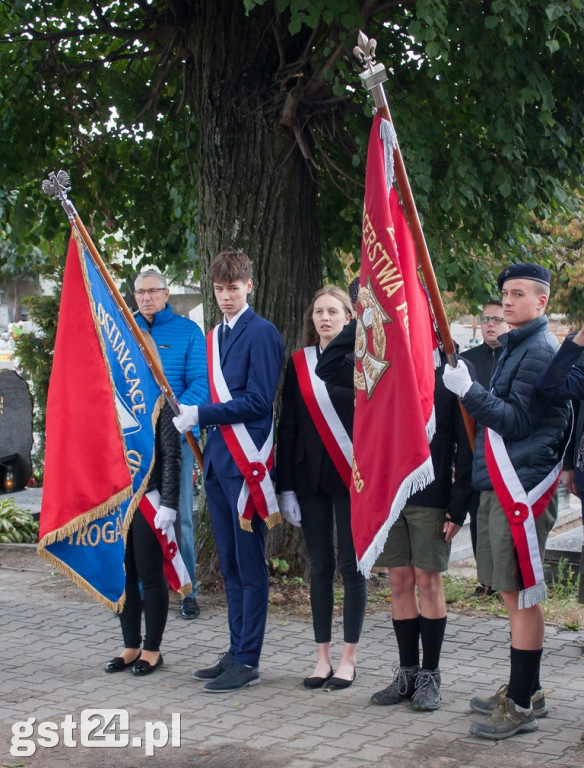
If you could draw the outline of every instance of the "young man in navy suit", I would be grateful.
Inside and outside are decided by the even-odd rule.
[[[223,314],[222,322],[209,333],[207,344],[210,392],[207,404],[202,406],[181,406],[181,414],[173,419],[180,432],[190,431],[197,424],[208,431],[204,455],[204,480],[211,521],[227,596],[230,646],[215,666],[196,671],[193,678],[207,681],[204,690],[211,693],[229,692],[260,683],[259,662],[268,608],[268,578],[264,547],[265,529],[281,519],[269,474],[273,459],[273,404],[284,356],[283,342],[275,326],[254,313],[246,301],[253,287],[249,257],[240,251],[223,251],[211,263],[210,274],[217,303]]]

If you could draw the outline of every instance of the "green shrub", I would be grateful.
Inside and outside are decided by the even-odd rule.
[[[0,543],[34,543],[38,541],[38,522],[33,517],[29,511],[24,510],[17,506],[14,498],[8,498],[0,502]]]

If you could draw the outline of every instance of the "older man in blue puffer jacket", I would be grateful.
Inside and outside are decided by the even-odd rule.
[[[144,271],[136,276],[134,293],[138,307],[136,322],[141,328],[150,332],[158,348],[165,376],[179,402],[186,405],[202,405],[206,402],[208,385],[205,338],[198,325],[190,320],[174,313],[168,302],[169,293],[165,277],[156,271]],[[186,619],[195,619],[200,613],[197,601],[196,565],[193,518],[193,480],[194,456],[183,435],[182,442],[182,466],[179,510],[180,518],[181,553],[193,586],[193,592],[181,600],[180,615]],[[198,426],[193,430],[198,438]]]

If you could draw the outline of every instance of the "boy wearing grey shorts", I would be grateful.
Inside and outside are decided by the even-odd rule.
[[[370,701],[379,705],[394,705],[404,701],[411,701],[411,708],[417,712],[437,710],[441,704],[439,659],[446,627],[446,607],[442,585],[442,572],[447,571],[452,539],[463,523],[472,496],[471,477],[471,452],[456,398],[444,388],[439,369],[435,388],[436,433],[430,445],[435,479],[427,488],[412,496],[389,532],[385,548],[375,565],[388,567],[392,599],[392,620],[399,651],[399,665],[389,686],[373,694]],[[455,466],[455,482],[451,481]],[[422,659],[420,664],[420,642],[422,650]]]

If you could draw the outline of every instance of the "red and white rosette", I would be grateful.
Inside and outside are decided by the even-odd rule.
[[[153,490],[144,495],[139,504],[139,508],[158,539],[164,554],[163,570],[170,589],[178,593],[183,597],[190,594],[193,590],[189,575],[179,550],[175,533],[174,526],[170,526],[165,533],[154,526],[154,518],[160,506],[160,494],[158,490]]]
[[[521,588],[519,592],[519,609],[527,608],[543,601],[547,594],[542,563],[540,555],[535,522],[549,504],[559,482],[562,464],[561,460],[544,479],[529,492],[525,491],[509,457],[503,438],[491,429],[485,428],[485,454],[488,472],[495,492],[508,519],[516,551],[520,574]]]

